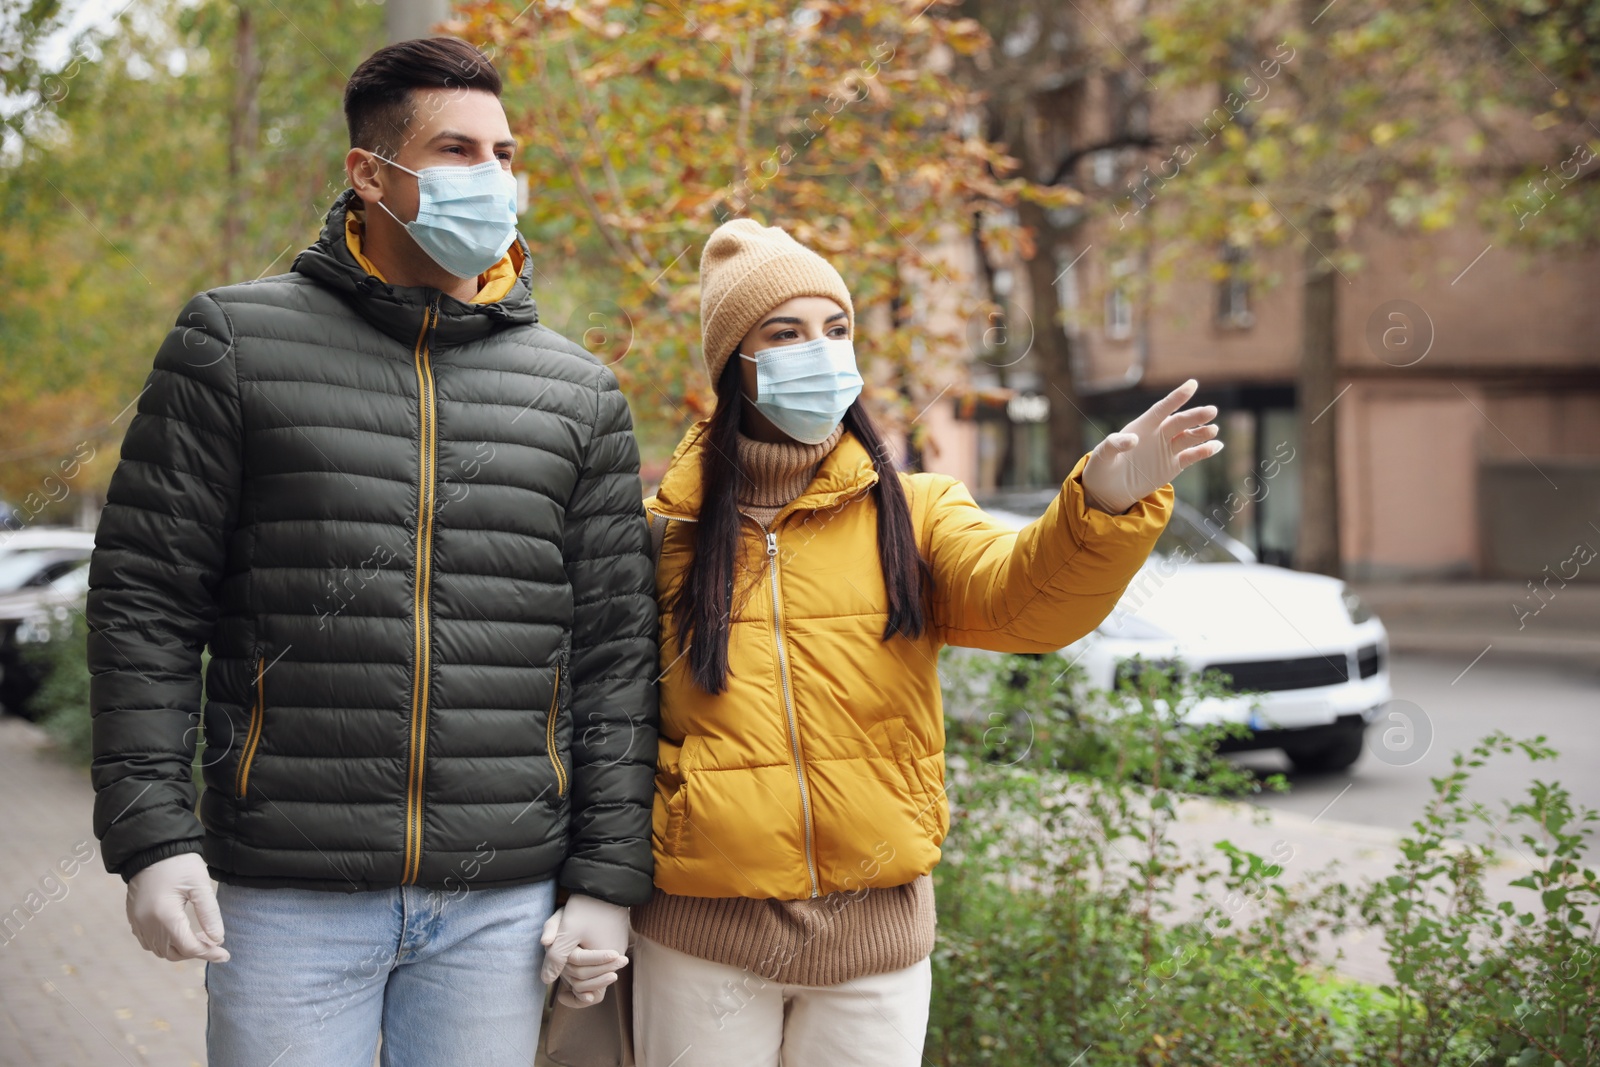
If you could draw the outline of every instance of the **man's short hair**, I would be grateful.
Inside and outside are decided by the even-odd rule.
[[[416,109],[412,90],[431,88],[487,91],[499,97],[502,90],[502,79],[486,56],[468,41],[452,36],[436,36],[399,42],[378,50],[360,64],[347,82],[343,104],[351,145],[394,157],[405,142]]]

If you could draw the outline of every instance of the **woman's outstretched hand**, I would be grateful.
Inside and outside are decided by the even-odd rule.
[[[1142,498],[1171,481],[1180,472],[1199,460],[1220,452],[1224,444],[1214,440],[1219,428],[1211,421],[1219,411],[1213,404],[1179,411],[1199,386],[1192,377],[1117,432],[1107,436],[1092,452],[1080,478],[1090,505],[1112,514],[1122,514]]]

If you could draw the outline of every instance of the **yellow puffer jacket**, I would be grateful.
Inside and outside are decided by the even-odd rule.
[[[1086,508],[1080,478],[1087,454],[1077,464],[1044,517],[1017,533],[986,517],[960,482],[943,474],[902,474],[920,550],[934,573],[933,624],[923,638],[881,640],[888,609],[876,542],[875,472],[866,449],[848,431],[824,460],[809,488],[774,517],[768,531],[744,516],[735,578],[727,689],[713,698],[692,682],[668,606],[690,562],[701,493],[702,420],[686,434],[647,509],[668,519],[656,579],[661,613],[660,743],[652,828],[656,886],[675,895],[790,899],[903,884],[934,868],[950,821],[944,792],[943,713],[936,658],[943,643],[1001,651],[1046,653],[1077,640],[1105,619],[1153,546],[1171,514],[1173,491],[1168,483],[1119,517]]]

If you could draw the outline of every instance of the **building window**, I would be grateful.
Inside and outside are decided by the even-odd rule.
[[[1225,329],[1247,329],[1255,323],[1250,301],[1251,291],[1247,269],[1248,249],[1229,243],[1223,246],[1220,258],[1217,292],[1216,321],[1218,326]]]
[[[1116,162],[1114,153],[1110,150],[1101,150],[1094,153],[1091,158],[1092,178],[1096,185],[1103,187],[1108,187],[1114,182],[1116,175]]]
[[[1069,246],[1058,249],[1056,259],[1059,269],[1055,284],[1064,332],[1071,338],[1079,334],[1079,294],[1078,263],[1082,256]]]
[[[992,284],[995,295],[1002,298],[1008,297],[1013,292],[1015,281],[1013,273],[1009,268],[1001,267],[994,270],[992,278]]]
[[[1126,339],[1132,336],[1132,324],[1133,312],[1131,298],[1128,291],[1129,281],[1133,272],[1133,260],[1124,258],[1111,266],[1112,284],[1106,296],[1105,321],[1106,336],[1111,339]]]
[[[1130,137],[1139,138],[1147,137],[1149,133],[1149,101],[1142,96],[1129,104],[1126,119],[1126,132]]]

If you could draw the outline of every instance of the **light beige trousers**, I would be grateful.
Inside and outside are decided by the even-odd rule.
[[[931,966],[928,957],[903,970],[868,976],[831,986],[807,986],[770,982],[751,971],[687,955],[635,933],[631,965],[634,969],[634,1033],[637,1067],[916,1067],[921,1063],[931,992]]]

